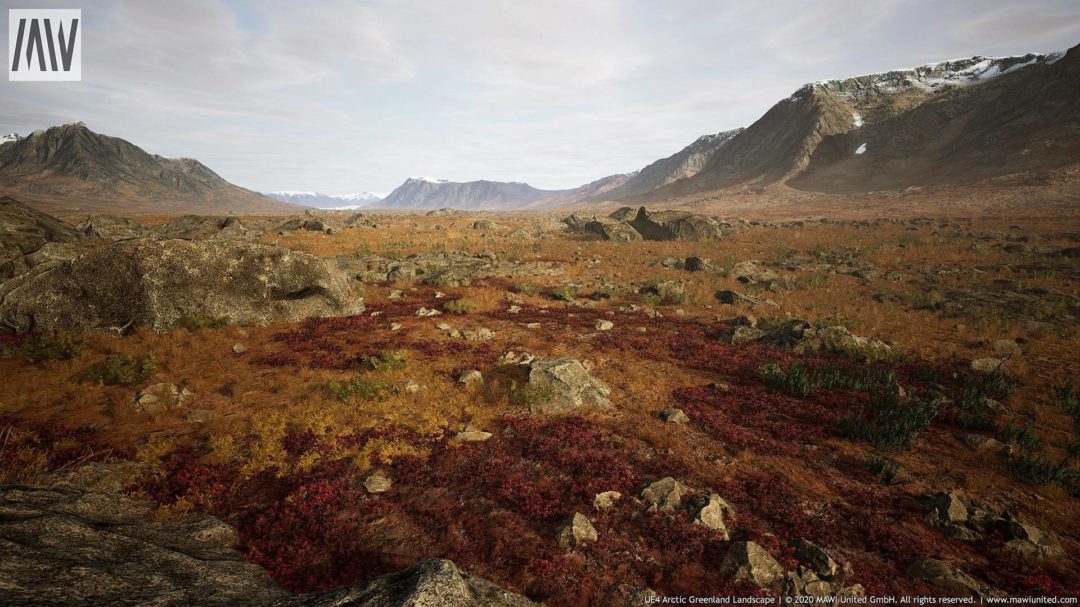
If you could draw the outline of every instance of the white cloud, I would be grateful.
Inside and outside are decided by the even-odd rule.
[[[392,189],[410,174],[431,174],[457,180],[484,178],[525,181],[547,188],[573,187],[611,173],[633,170],[683,147],[701,134],[747,125],[806,81],[866,73],[958,56],[1052,50],[1075,44],[1080,35],[1080,6],[1073,0],[1050,0],[1020,4],[1003,0],[886,0],[876,3],[849,0],[744,2],[703,0],[662,3],[608,0],[493,3],[485,0],[449,0],[425,2],[322,0],[304,3],[284,0],[103,0],[84,4],[84,83],[0,83],[0,132],[22,131],[81,118],[97,131],[122,137],[158,154],[195,156],[235,183],[260,190],[313,190],[337,192]],[[0,0],[4,8],[22,6],[17,0]]]

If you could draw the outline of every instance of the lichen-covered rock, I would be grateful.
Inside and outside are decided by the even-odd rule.
[[[595,218],[587,223],[584,227],[585,231],[600,235],[605,240],[620,242],[627,242],[643,240],[642,235],[629,224],[621,221],[617,221],[606,218]]]
[[[251,234],[245,225],[236,217],[184,215],[155,228],[154,232],[164,239],[213,240],[227,240],[248,238]]]
[[[782,566],[763,548],[755,542],[738,541],[731,544],[720,566],[720,574],[735,580],[745,580],[753,583],[763,589],[771,588],[781,582],[785,576],[785,572]]]
[[[981,583],[958,568],[944,561],[928,557],[920,557],[914,561],[907,571],[909,577],[924,582],[951,593],[963,596],[982,597],[988,595]]]
[[[688,491],[686,487],[672,477],[666,477],[646,486],[641,493],[641,497],[647,505],[649,511],[672,512],[680,506],[682,498]]]
[[[724,238],[722,226],[715,220],[707,216],[681,211],[667,211],[651,212],[642,206],[629,224],[647,240],[669,241],[674,240],[690,241],[717,240]]]
[[[0,324],[18,332],[62,330],[90,330],[142,325],[161,332],[183,318],[206,317],[240,323],[259,323],[302,320],[307,317],[356,314],[364,311],[362,300],[351,294],[345,276],[330,269],[321,258],[273,246],[233,241],[228,242],[171,240],[155,241],[147,239],[114,243],[63,263],[41,266],[0,286]]]
[[[571,412],[585,407],[608,408],[613,406],[608,397],[610,389],[605,383],[589,374],[580,361],[568,358],[545,360],[534,360],[530,365],[529,384],[534,390],[538,400],[530,404],[530,411],[534,413],[547,414],[559,414]]]
[[[558,532],[557,537],[560,547],[567,548],[578,546],[587,543],[595,542],[598,538],[597,532],[589,519],[585,516],[579,513],[574,513],[570,519]]]
[[[800,340],[794,344],[793,348],[795,352],[802,354],[838,353],[865,360],[874,361],[888,359],[892,354],[891,347],[880,341],[851,334],[847,328],[840,326],[829,326],[831,327],[805,329]]]
[[[734,520],[734,510],[724,499],[714,493],[707,496],[703,495],[695,496],[691,501],[691,510],[693,522],[720,532],[722,539],[727,542],[730,538],[728,524]]]
[[[78,226],[78,230],[90,238],[109,242],[121,240],[147,237],[155,234],[151,229],[131,219],[107,214],[95,214],[88,217]]]

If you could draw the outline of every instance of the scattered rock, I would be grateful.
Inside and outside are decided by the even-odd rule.
[[[738,541],[731,544],[720,566],[720,574],[735,580],[746,580],[764,589],[770,588],[780,583],[785,578],[785,572],[782,566],[763,548],[755,542]]]
[[[671,407],[661,410],[660,415],[661,419],[668,423],[679,424],[684,424],[690,422],[689,418],[682,409]]]
[[[871,361],[887,359],[892,355],[891,347],[880,341],[851,334],[846,327],[839,326],[832,326],[821,328],[808,328],[803,331],[801,339],[794,344],[793,349],[796,353],[805,354],[840,353],[855,358]]]
[[[595,326],[596,330],[607,331],[613,329],[614,325],[612,321],[602,319],[596,320]]]
[[[593,502],[594,508],[598,511],[607,509],[613,507],[615,503],[622,498],[622,493],[615,491],[606,491],[596,495]]]
[[[392,485],[392,481],[381,472],[375,472],[367,477],[363,482],[363,485],[366,491],[373,494],[383,493],[389,490]]]
[[[799,539],[795,545],[795,558],[810,568],[818,577],[828,579],[833,578],[841,573],[841,569],[837,562],[823,549],[816,544],[805,539]]]
[[[704,495],[700,494],[691,498],[691,514],[693,522],[720,532],[724,541],[730,540],[730,535],[727,523],[734,520],[734,510],[726,501],[716,494]]]
[[[559,531],[557,537],[560,547],[567,548],[579,546],[585,543],[595,542],[598,538],[597,532],[587,517],[579,513],[574,513],[570,519]]]
[[[673,512],[680,506],[682,498],[688,491],[686,487],[670,476],[647,485],[641,492],[641,497],[646,503],[649,511]]]
[[[1005,368],[1005,360],[998,358],[979,358],[971,361],[970,366],[971,370],[980,373],[989,375],[1004,372]]]
[[[581,362],[571,358],[562,358],[547,360],[535,360],[530,364],[529,383],[541,396],[539,401],[530,405],[531,413],[558,414],[572,412],[584,407],[609,408],[613,406],[608,397],[610,389],[605,383],[589,374]]]
[[[247,347],[240,343],[235,343],[232,347],[232,351],[236,354],[243,354],[247,351]]]
[[[915,560],[907,571],[908,576],[916,580],[925,582],[948,592],[962,596],[983,597],[987,595],[979,581],[963,572],[958,568],[944,561],[924,556]]]
[[[481,372],[474,369],[470,369],[461,372],[456,379],[457,383],[465,385],[470,385],[477,384],[475,385],[483,384],[484,380]]]
[[[691,256],[686,258],[683,264],[684,269],[690,272],[713,271],[716,269],[710,261],[696,256]]]
[[[154,415],[173,407],[179,407],[190,401],[194,395],[186,388],[179,387],[175,384],[161,383],[156,383],[145,388],[136,395],[133,402],[137,411]]]
[[[749,326],[736,326],[733,330],[731,336],[731,343],[734,345],[740,345],[748,343],[752,343],[760,340],[765,337],[766,333],[764,330]]]

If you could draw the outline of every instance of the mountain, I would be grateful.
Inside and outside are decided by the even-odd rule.
[[[356,209],[377,204],[384,199],[378,195],[370,192],[344,195],[330,195],[317,192],[286,191],[264,193],[265,195],[280,201],[292,204],[313,207],[323,209]]]
[[[408,179],[377,205],[381,208],[412,209],[430,209],[447,208],[481,210],[502,210],[518,208],[542,199],[561,195],[569,191],[557,191],[541,190],[524,183],[487,181],[455,182],[425,177],[413,177]]]
[[[186,158],[173,159],[150,154],[125,140],[98,134],[79,122],[32,132],[27,137],[7,136],[0,145],[0,196],[9,196],[44,211],[58,214],[73,213],[171,213],[238,214],[295,212],[295,207],[229,183],[197,160]]]
[[[680,179],[695,175],[710,161],[715,152],[744,129],[739,128],[701,137],[674,155],[656,161],[633,174],[622,184],[607,191],[592,196],[590,198],[612,200],[647,193]]]
[[[1080,46],[1066,52],[998,58],[977,57],[941,62],[915,68],[807,84],[773,106],[763,117],[722,144],[698,173],[646,193],[619,197],[625,201],[645,202],[729,189],[752,190],[778,184],[805,191],[844,194],[964,183],[1016,173],[1050,170],[1080,161]]]

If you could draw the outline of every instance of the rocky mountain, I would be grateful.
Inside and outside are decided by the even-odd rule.
[[[624,196],[622,200],[657,200],[728,189],[753,189],[780,184],[807,191],[845,194],[970,182],[1014,173],[1045,171],[1080,161],[1080,47],[1067,52],[999,58],[973,57],[883,73],[807,84],[771,108],[763,117],[722,144],[698,173],[644,194]]]
[[[385,198],[378,206],[382,208],[413,209],[429,209],[448,208],[478,210],[503,210],[521,207],[538,200],[563,194],[569,191],[555,191],[541,190],[524,183],[487,181],[455,182],[425,177],[413,177],[408,179]]]
[[[617,199],[649,192],[678,180],[696,175],[720,148],[743,130],[739,128],[710,135],[704,135],[672,156],[658,160],[631,175],[624,183],[605,192],[598,192],[589,196],[590,199]]]
[[[229,183],[197,160],[186,158],[173,159],[150,154],[128,141],[95,133],[79,122],[32,132],[27,137],[9,136],[0,145],[0,195],[7,195],[45,211],[60,214],[93,212],[152,213],[198,212],[211,214],[276,213],[295,211],[294,207]]]
[[[351,210],[376,205],[384,199],[380,196],[370,192],[366,192],[344,195],[331,195],[318,192],[292,191],[267,192],[265,195],[280,201],[302,206],[307,206],[322,209],[342,209]]]

